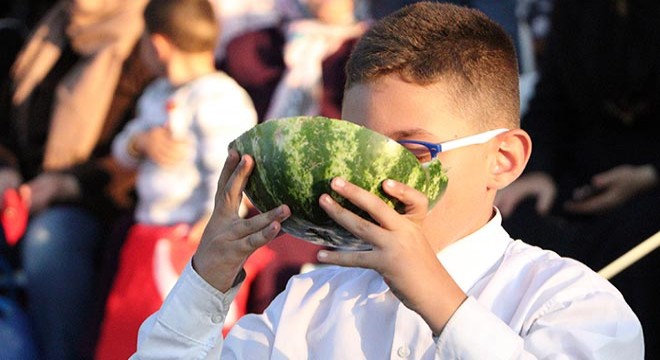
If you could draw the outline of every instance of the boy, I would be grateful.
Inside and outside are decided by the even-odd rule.
[[[348,62],[343,117],[398,140],[421,140],[436,144],[501,128],[511,129],[492,133],[488,142],[461,147],[437,154],[448,172],[449,184],[444,196],[430,212],[424,195],[390,179],[383,183],[384,190],[407,205],[403,216],[388,208],[375,196],[337,177],[332,182],[332,189],[366,211],[380,224],[375,225],[338,206],[326,193],[318,201],[328,214],[343,226],[374,246],[372,252],[318,252],[319,261],[346,267],[329,267],[294,277],[283,292],[262,315],[245,315],[224,340],[217,331],[242,278],[241,264],[252,251],[275,237],[290,212],[286,204],[245,221],[236,216],[243,187],[253,165],[252,158],[231,153],[220,177],[214,213],[195,256],[161,310],[142,325],[136,358],[229,358],[252,359],[279,358],[415,358],[589,358],[643,358],[642,334],[639,322],[616,289],[584,265],[510,238],[500,225],[501,217],[493,205],[495,193],[518,177],[530,156],[531,142],[526,133],[518,128],[517,67],[513,45],[502,29],[477,11],[439,3],[417,3],[401,10],[376,23],[358,43]]]
[[[214,49],[220,29],[208,0],[151,0],[144,11],[147,32],[144,37],[146,60],[151,59],[155,67],[162,67],[162,77],[150,85],[139,100],[137,117],[129,123],[113,142],[113,155],[124,165],[138,168],[136,219],[137,224],[131,227],[122,251],[117,276],[108,299],[96,359],[126,359],[134,352],[139,325],[158,308],[197,247],[203,229],[213,209],[213,195],[229,142],[256,124],[256,113],[247,93],[225,74],[214,70]]]

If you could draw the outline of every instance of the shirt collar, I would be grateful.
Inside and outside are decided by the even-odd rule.
[[[437,257],[460,288],[467,293],[475,284],[480,279],[495,265],[500,261],[507,247],[512,240],[509,235],[501,226],[502,218],[498,210],[494,208],[495,215],[487,224],[473,233],[451,244],[439,252]]]

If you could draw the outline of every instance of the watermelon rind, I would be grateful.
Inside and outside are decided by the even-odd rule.
[[[255,166],[243,192],[259,211],[266,211],[286,203],[291,210],[291,216],[282,223],[282,230],[294,236],[320,245],[351,250],[367,250],[372,246],[358,238],[331,219],[318,204],[319,196],[324,193],[330,194],[340,205],[373,222],[368,214],[330,189],[330,181],[335,177],[340,177],[378,196],[389,206],[403,214],[403,204],[387,195],[382,189],[382,180],[391,179],[407,184],[428,196],[430,208],[434,205],[446,190],[447,178],[440,162],[436,159],[423,166],[411,152],[395,141],[381,134],[348,121],[318,116],[301,116],[269,120],[254,127],[237,138],[229,145],[241,154],[249,154],[254,158]]]

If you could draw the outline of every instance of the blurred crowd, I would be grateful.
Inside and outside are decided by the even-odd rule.
[[[341,116],[345,63],[352,47],[372,21],[414,1],[407,0],[112,0],[14,0],[0,4],[0,323],[0,358],[87,359],[126,359],[113,343],[119,333],[136,342],[137,327],[159,304],[198,242],[213,202],[213,188],[230,140],[248,128],[269,119],[295,115]],[[597,271],[660,230],[660,143],[655,138],[660,131],[660,45],[655,40],[660,28],[660,5],[650,0],[573,1],[563,0],[455,0],[450,2],[479,9],[502,25],[517,45],[520,71],[522,127],[530,133],[535,147],[526,174],[500,193],[496,202],[511,236],[580,260]],[[285,285],[288,278],[314,262],[319,247],[284,234],[256,253],[246,265],[247,281],[233,305],[234,320],[246,312],[260,312]],[[660,253],[657,249],[612,279],[643,323],[649,359],[659,355],[660,313],[657,309]],[[178,2],[204,2],[211,14],[189,11],[187,22],[152,8]],[[201,39],[197,28],[204,22],[216,28]],[[153,288],[148,306],[141,301],[148,286]],[[245,203],[245,217],[257,211]],[[166,32],[159,26],[171,20]]]

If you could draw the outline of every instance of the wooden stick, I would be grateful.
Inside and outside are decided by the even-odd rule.
[[[650,253],[659,247],[660,247],[660,231],[659,231],[630,250],[603,268],[598,273],[609,280],[619,273],[627,268],[634,263]]]

